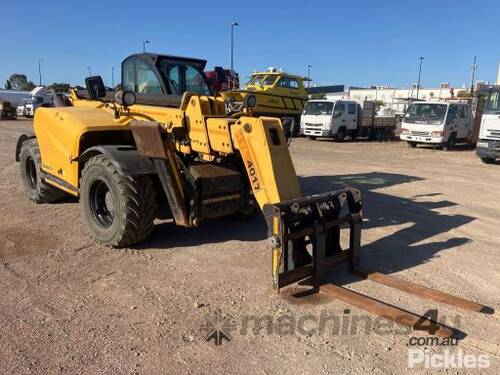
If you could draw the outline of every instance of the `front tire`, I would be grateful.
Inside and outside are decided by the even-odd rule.
[[[42,180],[41,173],[41,159],[39,147],[36,139],[29,139],[22,143],[22,144],[19,156],[21,174],[27,196],[30,200],[36,203],[50,203],[55,202],[65,197],[66,193],[48,184]]]
[[[415,142],[407,142],[408,147],[412,148],[416,148],[417,147],[417,143]]]
[[[448,151],[455,149],[456,145],[456,134],[454,133],[450,135],[446,143],[443,147],[443,150]]]
[[[343,142],[345,140],[346,136],[346,131],[344,127],[343,127],[339,129],[336,136],[336,141],[341,142]]]
[[[309,136],[307,137],[311,140],[315,140],[318,138],[315,136]]]
[[[156,195],[150,176],[135,176],[121,175],[111,161],[103,155],[97,155],[87,162],[83,171],[80,186],[80,204],[84,220],[91,235],[99,242],[115,247],[127,247],[142,241],[150,235],[153,229],[153,222],[157,213]]]

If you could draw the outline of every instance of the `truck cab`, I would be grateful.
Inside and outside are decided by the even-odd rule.
[[[28,97],[24,98],[22,104],[17,107],[17,116],[24,116],[30,118],[34,117],[35,111],[40,107],[47,106],[51,106],[51,101],[46,88],[42,86],[37,87],[30,92]]]
[[[486,98],[480,127],[479,138],[477,145],[476,152],[483,162],[490,164],[495,162],[496,159],[500,158],[500,85],[496,86],[491,86],[488,91]]]
[[[358,129],[358,109],[359,105],[356,101],[344,100],[311,100],[306,103],[301,117],[300,128],[300,133],[314,139],[318,137],[331,137],[339,139],[344,139],[346,135],[351,134]]]
[[[438,146],[442,146],[446,149],[453,149],[457,143],[470,141],[473,135],[473,116],[470,104],[463,102],[432,102],[413,102],[408,108],[402,120],[400,139],[407,141],[409,146],[415,147],[419,144],[429,144]]]

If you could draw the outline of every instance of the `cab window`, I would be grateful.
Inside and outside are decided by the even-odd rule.
[[[343,103],[337,102],[335,105],[334,110],[334,114],[333,112],[334,117],[337,117],[343,115],[345,111],[345,104]]]
[[[138,94],[145,94],[158,95],[163,93],[159,79],[154,69],[145,62],[138,59],[130,59],[123,64],[123,86],[124,90],[132,91]]]
[[[279,82],[279,86],[285,88],[296,89],[300,88],[299,87],[298,81],[294,78],[288,77],[281,77]]]
[[[160,82],[155,73],[153,69],[148,66],[145,62],[138,60],[135,67],[136,73],[136,92],[140,94],[154,94],[158,95],[162,93]]]
[[[261,84],[267,86],[272,86],[275,82],[277,78],[277,76],[275,75],[268,75],[262,80]]]
[[[352,103],[349,103],[348,106],[348,114],[352,115],[356,114],[356,104]]]
[[[458,106],[456,105],[450,105],[448,112],[447,120],[450,121],[455,119],[458,118]]]
[[[167,78],[172,96],[173,95],[181,95],[185,92],[189,91],[201,95],[210,95],[210,90],[207,84],[203,73],[193,65],[184,63],[177,63],[173,61],[164,60],[160,62],[160,69]]]
[[[466,119],[469,117],[468,114],[468,107],[463,105],[463,106],[460,107],[460,117]]]

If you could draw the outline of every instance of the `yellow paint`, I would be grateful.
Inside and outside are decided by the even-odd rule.
[[[219,98],[185,94],[180,108],[174,108],[140,105],[134,105],[127,110],[120,108],[120,118],[115,119],[113,106],[98,101],[73,98],[73,107],[41,108],[35,113],[34,128],[40,147],[43,171],[59,178],[77,189],[79,185],[79,167],[78,158],[84,150],[80,149],[82,138],[87,133],[114,130],[129,131],[128,124],[133,120],[146,120],[159,122],[168,133],[177,127],[185,127],[190,141],[188,145],[178,142],[175,146],[177,151],[186,154],[197,152],[200,157],[207,161],[212,161],[218,156],[240,153],[244,163],[256,199],[261,208],[268,203],[275,203],[285,200],[300,197],[300,190],[297,178],[289,152],[280,119],[265,117],[242,117],[236,120],[221,114],[224,110],[224,102]]]
[[[301,114],[303,109],[303,105],[308,99],[308,94],[304,86],[304,77],[299,76],[277,71],[270,71],[266,72],[256,72],[252,74],[251,81],[257,77],[263,77],[265,82],[269,82],[271,84],[247,84],[244,89],[228,91],[220,94],[225,99],[232,97],[235,102],[243,102],[244,98],[249,95],[253,95],[257,98],[256,105],[251,111],[258,114],[275,114],[281,116],[296,116]],[[297,88],[282,87],[279,80],[289,78],[295,80],[298,84]]]
[[[277,203],[284,200],[299,198],[301,194],[297,176],[291,159],[283,130],[280,121],[275,118],[263,117],[257,118],[243,117],[231,128],[234,141],[242,156],[254,195],[261,208],[268,203]],[[279,139],[279,144],[275,146],[270,138],[273,130]]]

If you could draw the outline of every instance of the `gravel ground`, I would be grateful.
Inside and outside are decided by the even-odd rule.
[[[426,369],[422,363],[408,369],[411,333],[397,325],[379,327],[386,322],[342,302],[320,295],[298,298],[291,296],[298,287],[290,287],[277,296],[270,291],[270,255],[265,237],[266,227],[260,215],[246,221],[224,219],[211,221],[194,230],[179,228],[167,221],[158,222],[151,238],[137,248],[117,250],[97,245],[85,234],[76,199],[50,205],[34,205],[26,199],[14,155],[16,139],[22,131],[31,127],[31,121],[0,121],[0,373],[107,373],[120,374],[143,373],[256,373],[271,374],[284,373],[321,374],[436,373],[437,369]],[[398,276],[499,309],[500,301],[499,285],[500,165],[483,165],[470,148],[449,152],[423,148],[409,149],[402,143],[331,142],[297,139],[292,142],[291,152],[305,194],[330,190],[349,185],[360,188],[364,195],[367,219],[363,234],[362,265]],[[455,347],[425,345],[428,354],[488,355],[490,366],[475,373],[500,374],[500,334],[498,314],[484,315],[418,299],[376,283],[351,277],[341,266],[333,278],[348,288],[420,314],[432,308],[438,309],[439,319],[454,323],[468,336]],[[223,330],[231,340],[218,345],[206,340],[218,311],[223,317]],[[334,330],[334,320],[352,322],[355,318],[363,319],[357,329]],[[263,317],[263,329],[254,329],[254,317]],[[442,370],[447,373],[466,373],[465,369]]]

